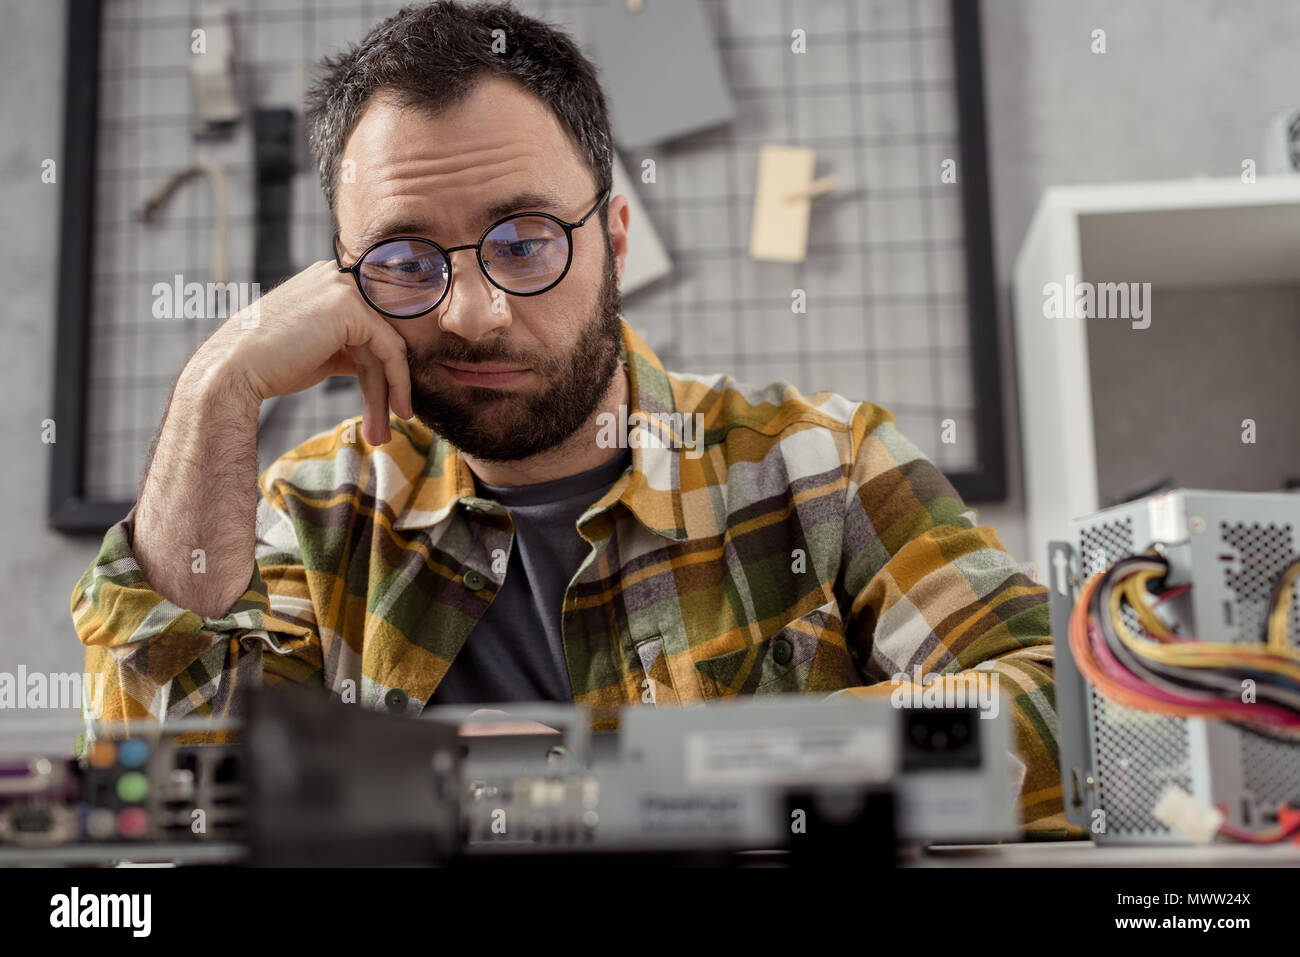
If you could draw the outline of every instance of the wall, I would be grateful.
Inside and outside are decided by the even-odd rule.
[[[985,0],[983,13],[990,162],[1012,494],[1005,504],[980,506],[980,520],[996,526],[1006,547],[1028,562],[1044,563],[1046,543],[1026,543],[1009,305],[1009,279],[1016,254],[1042,190],[1049,185],[1239,175],[1243,158],[1258,158],[1266,124],[1277,113],[1300,104],[1300,60],[1294,54],[1300,35],[1300,5],[1278,0]],[[1106,30],[1106,54],[1092,54],[1090,38],[1094,29]]]

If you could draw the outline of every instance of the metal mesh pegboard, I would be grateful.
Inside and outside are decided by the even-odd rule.
[[[976,4],[938,0],[703,0],[737,113],[726,126],[622,157],[627,169],[638,170],[644,154],[658,163],[657,183],[634,185],[673,262],[673,276],[626,299],[625,314],[673,371],[724,372],[753,385],[784,378],[806,392],[829,390],[889,407],[903,432],[940,466],[967,497],[999,497],[1002,485],[1001,421],[990,271],[969,268],[989,255],[982,101],[969,99],[980,77],[957,79],[979,53],[953,41]],[[177,276],[204,282],[211,257],[212,198],[200,181],[176,193],[159,224],[144,226],[135,216],[144,199],[171,171],[200,159],[220,163],[228,176],[229,257],[235,281],[253,280],[253,145],[247,118],[228,142],[198,142],[191,136],[189,46],[204,0],[102,0],[98,47],[93,266],[88,300],[83,484],[79,497],[98,503],[130,503],[177,370],[213,327],[213,320],[151,317],[152,288]],[[233,16],[244,106],[301,108],[303,95],[319,57],[362,38],[370,26],[402,5],[396,0],[225,0]],[[754,262],[747,254],[759,146],[766,142],[805,146],[817,151],[818,175],[836,174],[840,189],[814,203],[807,262],[795,265]],[[317,388],[282,401],[259,436],[259,468],[306,438],[361,410],[359,391]],[[329,217],[305,149],[293,186],[292,258],[298,268],[331,255]],[[518,7],[564,27],[585,44],[587,11],[607,0],[519,0]],[[805,29],[809,53],[795,56],[789,46],[793,28]],[[947,158],[958,162],[958,183],[942,183],[939,170]],[[807,290],[808,314],[791,314],[793,289]],[[956,423],[956,443],[939,441],[946,420]]]
[[[673,256],[676,279],[636,299],[632,312],[669,368],[701,373],[724,371],[751,383],[784,378],[808,392],[824,389],[879,402],[894,412],[903,431],[946,471],[974,466],[975,397],[971,377],[961,192],[938,178],[942,160],[959,155],[951,22],[944,3],[759,3],[709,5],[737,107],[737,119],[726,127],[645,153],[660,165],[659,184],[641,189],[642,198]],[[789,265],[754,261],[747,254],[758,149],[768,142],[797,144],[816,151],[819,175],[832,172],[841,180],[838,193],[814,205],[807,262]],[[790,55],[790,32],[795,26],[807,30],[810,55]],[[940,422],[952,418],[960,440],[952,446],[939,443]],[[808,292],[808,315],[791,315],[793,289]]]
[[[150,307],[156,282],[170,283],[176,275],[202,283],[209,282],[215,210],[211,191],[199,181],[177,191],[159,222],[144,225],[136,214],[152,190],[171,173],[202,159],[220,164],[227,178],[227,210],[231,280],[251,283],[254,279],[254,171],[252,127],[245,116],[228,141],[197,141],[191,134],[190,39],[205,4],[200,0],[161,3],[146,0],[108,0],[103,5],[94,286],[96,303],[92,325],[86,453],[87,495],[100,499],[133,499],[150,441],[159,425],[173,377],[220,318],[153,318]],[[226,1],[233,16],[240,95],[246,107],[287,107],[299,115],[312,65],[325,53],[355,39],[399,4]],[[259,435],[259,470],[310,435],[361,411],[358,390],[332,391],[319,387],[281,401]],[[289,235],[296,269],[331,255],[329,218],[303,143],[293,184]]]

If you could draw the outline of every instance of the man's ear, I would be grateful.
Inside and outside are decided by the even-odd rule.
[[[628,235],[627,231],[630,214],[629,203],[624,195],[620,194],[612,197],[607,206],[607,219],[610,241],[617,266],[617,277],[620,285],[622,279],[628,247]]]

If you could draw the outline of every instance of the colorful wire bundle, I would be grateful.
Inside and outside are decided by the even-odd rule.
[[[1168,563],[1162,556],[1144,555],[1122,559],[1086,582],[1071,614],[1069,637],[1071,651],[1085,677],[1107,697],[1126,706],[1183,717],[1214,717],[1277,731],[1300,744],[1300,653],[1289,645],[1286,629],[1291,592],[1300,573],[1300,561],[1287,568],[1274,591],[1274,605],[1268,619],[1268,641],[1256,644],[1230,644],[1202,641],[1174,633],[1155,613],[1146,585],[1168,576]],[[1146,635],[1135,635],[1122,618],[1125,604],[1134,612]],[[1254,682],[1256,701],[1242,701],[1243,681]]]
[[[1142,555],[1127,557],[1089,578],[1082,588],[1070,616],[1068,640],[1073,659],[1088,681],[1109,699],[1124,706],[1180,717],[1201,717],[1227,720],[1290,743],[1300,744],[1300,652],[1291,646],[1288,625],[1291,601],[1300,575],[1300,560],[1286,567],[1272,589],[1263,642],[1244,644],[1201,641],[1175,632],[1153,610],[1159,602],[1183,593],[1189,586],[1180,586],[1152,601],[1147,585],[1166,579],[1169,569],[1166,558],[1150,551]],[[1273,831],[1256,833],[1224,823],[1218,831],[1226,837],[1249,843],[1276,843],[1300,834],[1300,812],[1285,805],[1279,810],[1279,827]],[[1135,634],[1123,620],[1126,605],[1135,616],[1145,634]],[[1255,700],[1243,700],[1246,680],[1253,681]]]

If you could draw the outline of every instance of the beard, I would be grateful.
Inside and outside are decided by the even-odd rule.
[[[607,242],[602,282],[595,302],[571,352],[565,356],[513,354],[500,339],[492,344],[474,344],[453,335],[445,336],[435,350],[407,356],[411,371],[412,407],[416,418],[464,453],[485,462],[510,462],[526,459],[564,444],[593,414],[611,386],[612,377],[619,364],[621,298],[612,250]],[[498,362],[530,367],[542,381],[535,393],[457,384],[449,389],[431,387],[420,374],[441,360],[459,363]]]

